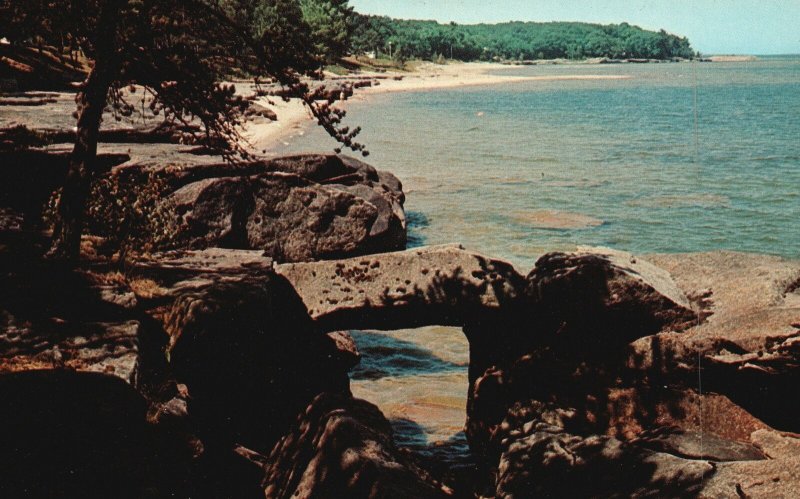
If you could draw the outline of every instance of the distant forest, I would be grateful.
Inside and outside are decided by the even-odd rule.
[[[466,61],[499,59],[512,60],[553,59],[557,58],[576,59],[604,57],[614,59],[632,58],[653,59],[692,58],[696,55],[687,39],[661,31],[649,31],[627,23],[604,25],[573,22],[512,22],[497,24],[462,25],[454,23],[440,24],[435,21],[400,20],[387,17],[363,15],[353,12],[350,18],[350,50],[356,54],[373,52],[382,57],[391,56],[397,59],[456,59]]]

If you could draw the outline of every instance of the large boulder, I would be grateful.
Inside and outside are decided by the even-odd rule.
[[[209,247],[260,249],[276,260],[292,262],[325,259],[404,249],[406,241],[406,223],[403,208],[404,197],[400,182],[393,176],[352,158],[334,155],[304,155],[232,164],[212,162],[189,155],[165,162],[164,158],[137,155],[98,180],[90,212],[90,228],[99,234],[136,240],[138,246],[153,249],[201,249]]]
[[[280,261],[304,261],[370,251],[369,241],[371,229],[379,214],[375,205],[343,191],[332,190],[294,175],[278,174],[265,174],[254,177],[232,177],[208,179],[192,183],[178,190],[166,200],[171,219],[177,223],[169,229],[173,246],[196,248],[215,246],[262,249],[266,254]]]
[[[473,323],[464,328],[470,342],[470,388],[468,400],[467,434],[474,449],[482,454],[505,415],[506,408],[521,400],[555,400],[569,406],[582,406],[588,397],[595,396],[614,386],[624,363],[627,346],[632,340],[663,331],[684,330],[696,318],[691,305],[666,272],[630,254],[602,248],[594,249],[583,248],[573,254],[553,253],[541,257],[527,277],[526,303],[521,313],[512,321]]]
[[[615,348],[646,335],[666,330],[681,331],[694,324],[696,316],[689,301],[666,271],[629,253],[605,248],[580,248],[576,253],[550,253],[540,258],[528,276],[528,291],[532,315],[545,335],[542,339],[548,343],[572,340],[573,344],[565,347],[577,350],[589,350],[588,343],[605,351],[608,347]]]
[[[314,327],[301,300],[287,281],[272,271],[272,261],[257,251],[210,249],[201,251],[179,252],[153,255],[150,259],[130,262],[127,276],[140,302],[156,320],[165,333],[165,350],[174,379],[189,389],[188,408],[206,445],[230,448],[234,442],[256,451],[267,452],[313,398],[320,392],[350,393],[347,372],[358,357],[344,335],[328,335]]]
[[[331,394],[322,394],[311,403],[288,434],[276,445],[265,465],[265,496],[271,499],[286,498],[336,497],[359,498],[439,498],[450,496],[406,456],[400,453],[393,443],[390,424],[375,406],[364,401]]]

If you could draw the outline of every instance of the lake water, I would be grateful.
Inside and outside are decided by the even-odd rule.
[[[368,163],[396,174],[405,183],[411,245],[459,242],[469,248],[512,261],[525,274],[544,251],[574,249],[576,245],[604,245],[637,253],[702,251],[722,249],[767,253],[800,259],[800,57],[766,57],[749,63],[692,63],[625,65],[536,66],[503,70],[513,75],[610,74],[631,76],[620,80],[539,81],[459,89],[371,96],[368,102],[349,102],[348,120],[363,127],[361,138],[371,152]],[[426,328],[388,333],[358,332],[354,334],[366,358],[353,375],[354,394],[377,403],[394,422],[402,442],[434,452],[440,447],[424,445],[440,441],[443,451],[463,450],[463,439],[457,434],[464,420],[467,348],[459,329]],[[274,151],[281,153],[332,149],[336,145],[319,130],[311,127]]]

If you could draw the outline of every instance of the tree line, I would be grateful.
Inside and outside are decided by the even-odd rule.
[[[494,24],[460,25],[455,23],[441,24],[435,21],[403,20],[354,13],[350,18],[350,50],[354,53],[373,53],[403,59],[415,58],[433,60],[444,58],[467,61],[484,60],[522,60],[563,58],[576,59],[603,57],[615,59],[632,58],[662,59],[691,58],[696,55],[687,38],[670,34],[662,30],[655,32],[625,23],[606,25],[572,22],[513,22]]]

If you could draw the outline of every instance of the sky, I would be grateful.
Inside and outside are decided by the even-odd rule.
[[[600,23],[615,23],[626,22],[648,29],[664,29],[671,33],[688,37],[694,49],[706,54],[753,54],[758,55],[800,53],[800,0],[504,0],[349,0],[350,5],[360,13],[382,15],[407,19],[434,19],[441,22],[474,23],[490,23],[510,21],[578,21]]]

